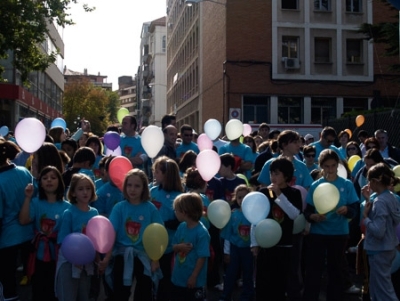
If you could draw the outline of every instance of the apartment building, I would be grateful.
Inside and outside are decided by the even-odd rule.
[[[398,94],[398,86],[391,81],[398,76],[388,70],[396,58],[383,57],[384,46],[373,43],[357,32],[360,24],[384,22],[397,15],[387,4],[377,1],[353,0],[283,0],[279,1],[241,0],[169,0],[167,11],[167,86],[167,112],[172,113],[176,107],[177,124],[190,123],[200,132],[206,119],[215,118],[224,124],[231,118],[239,118],[243,123],[256,124],[260,123],[302,125],[325,124],[327,120],[340,117],[343,113],[353,110],[367,110],[379,105],[393,106]]]
[[[161,117],[166,114],[166,91],[167,87],[166,82],[166,60],[167,62],[166,53],[167,50],[166,45],[167,41],[166,32],[166,16],[152,21],[144,23],[142,27],[141,37],[140,66],[138,70],[138,81],[137,85],[138,97],[138,117],[140,126],[154,125],[161,126]]]
[[[62,100],[64,88],[63,66],[64,48],[62,37],[63,28],[54,24],[48,24],[48,37],[45,42],[40,45],[43,51],[50,53],[57,48],[60,50],[60,54],[56,57],[56,62],[48,67],[45,72],[31,72],[28,79],[29,85],[24,86],[21,80],[21,75],[19,71],[13,67],[12,62],[14,53],[10,50],[8,59],[4,60],[0,60],[0,64],[6,68],[3,76],[7,83],[0,83],[0,126],[6,125],[12,131],[20,119],[27,117],[34,117],[42,121],[46,127],[50,127],[52,120],[62,115]]]

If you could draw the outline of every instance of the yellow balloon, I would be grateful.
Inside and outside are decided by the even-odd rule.
[[[400,165],[398,165],[393,168],[393,172],[394,172],[396,177],[400,177]],[[396,184],[398,185],[395,185],[393,189],[394,189],[395,192],[400,192],[400,184]]]
[[[355,119],[356,125],[357,127],[361,127],[363,125],[365,121],[365,117],[363,115],[359,115],[356,117],[356,121]]]
[[[143,233],[143,239],[142,239],[145,251],[151,260],[155,261],[160,259],[164,253],[167,247],[168,243],[168,235],[167,231],[163,225],[156,223],[152,223],[146,227]]]
[[[120,124],[121,123],[122,123],[123,118],[128,115],[129,115],[129,110],[126,108],[120,108],[117,112],[117,118]]]
[[[313,201],[316,209],[319,214],[324,214],[332,210],[336,207],[338,203],[340,198],[340,194],[338,189],[333,184],[327,183],[323,183],[319,185],[318,185],[313,194]]]
[[[354,155],[350,157],[348,161],[348,166],[351,172],[352,171],[353,171],[355,164],[360,160],[361,160],[360,156],[356,155]]]

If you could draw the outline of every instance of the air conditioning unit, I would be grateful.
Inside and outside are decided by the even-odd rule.
[[[300,63],[298,58],[284,58],[284,67],[287,69],[299,69],[300,67]]]

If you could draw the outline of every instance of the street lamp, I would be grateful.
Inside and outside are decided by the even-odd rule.
[[[211,2],[217,4],[218,4],[226,6],[226,3],[222,3],[217,1],[211,0],[185,0],[185,4],[188,6],[193,6],[191,5],[196,4],[202,2]]]

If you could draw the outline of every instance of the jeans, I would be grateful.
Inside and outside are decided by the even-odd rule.
[[[61,265],[58,272],[56,282],[56,289],[57,297],[59,301],[88,301],[89,299],[90,286],[91,280],[91,276],[87,275],[86,271],[84,270],[80,273],[80,278],[72,278],[72,264],[67,262]]]
[[[327,291],[327,301],[343,301],[343,276],[342,272],[343,266],[344,250],[347,243],[348,237],[347,235],[325,235],[309,234],[306,248],[305,285],[303,300],[306,301],[318,301],[321,287],[321,280],[325,265],[325,258],[326,260],[328,278]]]
[[[240,298],[241,301],[248,301],[253,300],[254,293],[253,272],[253,256],[250,247],[245,247],[241,248],[231,244],[230,249],[230,260],[227,269],[224,283],[223,300],[231,300],[234,287],[239,269],[239,267],[242,272],[242,277],[243,283],[242,292]]]

